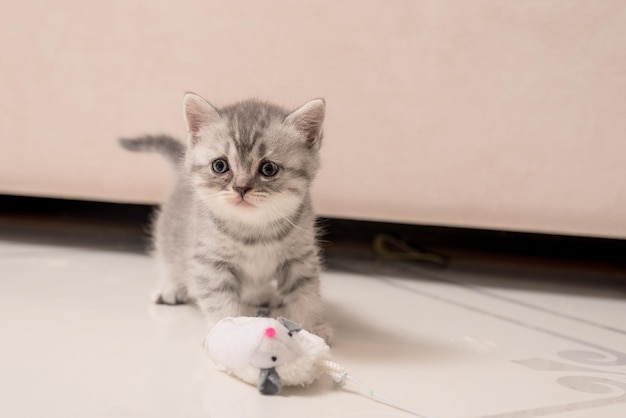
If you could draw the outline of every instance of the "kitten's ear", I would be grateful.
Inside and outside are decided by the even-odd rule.
[[[193,93],[186,93],[183,100],[184,115],[190,137],[192,141],[201,128],[209,125],[216,121],[220,116],[217,110],[209,103],[201,97]]]
[[[296,129],[305,134],[307,141],[309,147],[318,146],[322,138],[322,129],[325,113],[325,103],[323,99],[315,99],[308,102],[294,111],[285,118],[285,123],[292,124]]]

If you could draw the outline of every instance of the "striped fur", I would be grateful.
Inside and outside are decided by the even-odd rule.
[[[198,96],[190,93],[185,96],[184,106],[188,132],[187,145],[165,136],[124,140],[123,146],[130,150],[159,152],[172,161],[181,163],[176,185],[168,200],[161,206],[153,231],[156,257],[162,269],[162,278],[154,297],[155,302],[170,304],[195,302],[212,322],[227,316],[248,315],[284,316],[329,340],[331,331],[324,318],[320,292],[320,259],[316,238],[315,221],[309,190],[319,166],[319,147],[322,137],[324,102],[318,98],[291,112],[271,104],[252,100],[217,109]],[[261,172],[261,165],[269,161],[279,168],[275,175],[265,177]],[[226,162],[230,170],[220,174],[212,168],[216,159]]]
[[[162,155],[176,167],[180,166],[183,160],[185,152],[185,147],[182,143],[167,135],[145,135],[145,136],[133,139],[121,138],[119,141],[122,147],[130,151],[137,152],[157,152]]]

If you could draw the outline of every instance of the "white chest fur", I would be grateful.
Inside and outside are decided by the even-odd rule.
[[[270,306],[277,306],[281,304],[281,299],[277,293],[277,284],[278,282],[277,271],[284,258],[280,246],[272,245],[265,245],[263,246],[251,246],[241,253],[241,258],[238,262],[238,266],[241,274],[240,278],[243,283],[240,296],[244,303],[254,305],[262,303],[269,303]]]
[[[278,268],[285,258],[284,252],[279,245],[258,245],[247,247],[241,254],[241,258],[238,262],[243,278],[247,281],[253,282],[261,284],[271,283],[277,279],[275,276]]]

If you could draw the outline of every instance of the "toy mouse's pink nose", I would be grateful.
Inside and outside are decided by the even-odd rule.
[[[276,332],[275,328],[271,327],[269,327],[265,329],[265,334],[268,338],[272,338],[275,336]]]

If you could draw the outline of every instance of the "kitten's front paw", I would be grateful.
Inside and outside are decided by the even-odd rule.
[[[311,332],[320,337],[323,338],[328,345],[331,345],[334,336],[334,332],[331,326],[327,323],[321,323],[323,324],[319,324],[312,329]]]
[[[165,286],[161,288],[157,288],[153,293],[151,298],[153,302],[157,304],[174,305],[184,304],[188,303],[190,299],[186,290],[186,289],[177,287]]]

